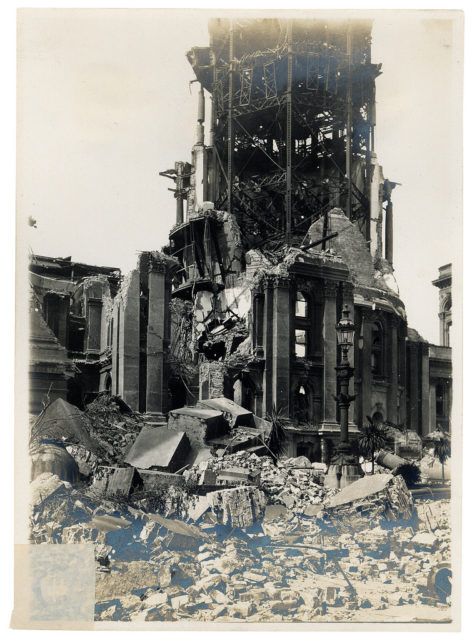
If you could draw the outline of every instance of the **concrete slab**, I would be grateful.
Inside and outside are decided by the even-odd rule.
[[[233,401],[225,397],[219,397],[200,401],[199,401],[197,406],[214,410],[217,410],[222,412],[229,423],[231,427],[238,426],[255,426],[254,417],[252,412],[239,405]]]
[[[142,469],[156,468],[158,470],[164,470],[175,471],[182,467],[185,459],[190,449],[190,444],[185,432],[144,426],[125,458],[125,462],[135,467]]]
[[[350,503],[354,501],[361,500],[367,497],[385,489],[392,480],[393,476],[390,474],[376,474],[372,476],[366,476],[360,479],[343,489],[336,495],[329,500],[329,507],[334,507]]]

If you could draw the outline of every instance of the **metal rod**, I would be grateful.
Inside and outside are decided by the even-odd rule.
[[[348,66],[347,89],[346,103],[347,111],[346,134],[346,167],[347,189],[346,215],[349,220],[351,219],[352,207],[352,172],[351,167],[352,145],[352,52],[351,29],[351,23],[349,22],[347,30],[347,50]]]
[[[323,248],[325,248],[325,242],[329,240],[338,236],[338,232],[334,232],[333,234],[327,235],[320,239],[305,246],[301,246],[300,249],[304,251],[305,251],[320,244],[323,244]]]
[[[227,134],[228,138],[227,143],[227,173],[228,189],[227,208],[229,213],[232,213],[232,198],[233,176],[233,163],[234,141],[233,114],[233,83],[234,63],[233,59],[234,55],[234,39],[233,20],[230,18],[229,35],[229,63],[230,65],[229,72],[228,119],[227,127],[228,126]]]
[[[293,65],[292,36],[292,21],[290,18],[287,23],[287,38],[288,46],[287,69],[287,83],[286,106],[286,242],[289,246],[291,242],[292,220],[292,87]]]

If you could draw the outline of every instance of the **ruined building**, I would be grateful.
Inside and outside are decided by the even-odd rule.
[[[210,46],[193,48],[187,55],[199,85],[196,137],[189,162],[181,160],[160,175],[172,179],[177,219],[169,234],[169,245],[160,252],[141,253],[137,268],[123,280],[113,269],[93,273],[67,271],[56,295],[59,318],[69,304],[69,335],[49,322],[48,304],[41,293],[43,315],[59,343],[69,351],[56,356],[65,362],[61,380],[81,380],[76,402],[87,392],[105,390],[120,396],[133,408],[159,423],[164,413],[223,395],[262,418],[276,408],[290,418],[288,454],[326,460],[339,435],[336,368],[339,361],[336,331],[343,303],[349,305],[357,333],[349,360],[355,369],[350,391],[357,396],[350,408],[351,434],[371,415],[374,421],[405,425],[423,435],[433,429],[430,407],[429,346],[416,332],[407,329],[406,314],[393,273],[393,182],[386,178],[375,154],[375,81],[381,66],[371,60],[371,22],[362,20],[343,21],[258,19],[209,21]],[[34,266],[37,276],[47,267]],[[80,373],[71,373],[70,360]]]
[[[199,399],[226,395],[263,417],[275,405],[292,419],[293,452],[318,457],[339,432],[336,400],[336,325],[343,302],[351,306],[357,337],[351,358],[356,370],[352,390],[357,396],[351,415],[353,430],[371,414],[377,421],[406,422],[406,315],[393,274],[393,183],[385,178],[375,153],[375,81],[381,66],[371,62],[371,23],[366,21],[326,22],[322,20],[215,20],[210,21],[210,47],[194,47],[187,55],[200,85],[196,142],[192,150],[192,163],[176,162],[174,168],[162,173],[175,181],[176,223],[170,234],[170,252],[180,263],[172,297],[190,302],[194,308],[193,348],[199,362]],[[204,112],[211,97],[211,116]],[[205,144],[205,122],[209,133]]]

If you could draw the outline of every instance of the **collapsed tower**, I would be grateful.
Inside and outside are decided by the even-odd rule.
[[[374,151],[375,111],[375,79],[380,73],[380,65],[371,63],[371,21],[327,22],[320,20],[216,20],[209,22],[210,47],[194,47],[187,55],[200,85],[197,133],[192,165],[180,162],[167,174],[176,181],[177,225],[189,219],[209,201],[217,208],[234,215],[240,227],[246,249],[272,242],[299,243],[313,221],[326,215],[330,208],[341,206],[349,220],[356,221],[372,251],[392,263],[392,208],[390,195],[394,184],[384,179]],[[208,144],[204,145],[205,93],[210,94],[212,103]],[[377,218],[383,218],[382,203],[386,203],[386,223],[379,239]]]
[[[294,436],[294,446],[303,439],[312,450],[326,448],[325,436],[336,438],[339,428],[335,397],[337,390],[335,367],[338,361],[335,326],[344,303],[351,305],[358,335],[352,354],[355,368],[354,389],[358,397],[351,416],[353,426],[361,424],[366,414],[398,424],[406,419],[406,316],[393,275],[393,237],[391,192],[396,184],[385,179],[375,153],[375,81],[381,66],[371,62],[371,21],[348,21],[256,19],[244,20],[214,19],[209,23],[210,47],[194,47],[187,55],[200,85],[197,118],[197,133],[190,163],[180,161],[161,174],[175,181],[176,223],[170,232],[168,252],[181,263],[173,284],[173,298],[189,304],[193,313],[191,350],[198,367],[198,380],[192,381],[200,399],[226,395],[263,417],[275,405],[289,416],[302,436]],[[205,115],[206,94],[211,97],[211,116]]]

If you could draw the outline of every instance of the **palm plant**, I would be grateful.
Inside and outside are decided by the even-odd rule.
[[[271,424],[271,429],[268,447],[272,454],[276,457],[278,457],[284,453],[286,437],[285,426],[288,426],[289,421],[285,414],[284,410],[273,405],[272,409],[266,414],[266,418]]]
[[[444,475],[444,465],[447,459],[451,457],[451,444],[449,435],[443,432],[439,438],[434,441],[434,447],[433,454],[436,459],[441,463],[442,469],[442,482],[444,483],[445,478]]]
[[[359,448],[365,457],[370,457],[372,464],[372,475],[374,472],[375,452],[381,449],[385,446],[388,436],[387,432],[383,424],[376,424],[370,416],[366,416],[368,421],[368,425],[360,427],[361,434],[358,440]]]

